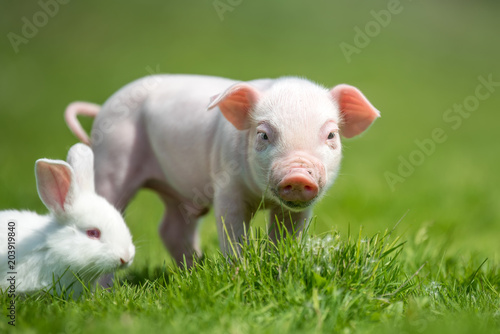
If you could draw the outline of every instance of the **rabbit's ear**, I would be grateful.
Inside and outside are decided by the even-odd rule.
[[[76,181],[80,189],[87,191],[95,192],[94,181],[94,158],[93,153],[90,147],[81,143],[79,143],[72,146],[68,152],[67,161],[73,168],[75,173]]]
[[[37,188],[40,198],[47,208],[57,214],[61,214],[65,212],[68,206],[72,205],[78,191],[78,187],[75,182],[74,177],[74,173],[72,167],[65,162],[60,160],[40,159],[36,161],[35,170],[37,184]]]

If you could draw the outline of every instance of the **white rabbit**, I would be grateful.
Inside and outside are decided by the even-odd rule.
[[[40,159],[36,161],[35,170],[38,194],[45,205],[51,212],[47,215],[40,215],[33,212],[9,210],[0,212],[0,288],[5,291],[11,289],[12,277],[15,277],[15,292],[28,292],[52,287],[55,280],[58,293],[63,288],[71,287],[70,291],[74,291],[76,296],[80,294],[83,288],[75,276],[75,273],[83,283],[92,285],[100,275],[131,264],[136,253],[129,230],[119,212],[108,202],[94,192],[93,151],[85,144],[75,144],[68,153],[67,163],[61,160]]]

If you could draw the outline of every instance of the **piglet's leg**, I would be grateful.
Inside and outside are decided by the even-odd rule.
[[[233,253],[239,254],[241,248],[240,244],[244,242],[245,232],[248,231],[250,219],[251,219],[251,210],[243,198],[243,195],[236,191],[224,189],[224,192],[216,190],[214,200],[214,209],[217,222],[217,227],[221,252],[226,255],[236,255]]]
[[[281,207],[276,207],[270,210],[269,235],[270,239],[275,242],[281,238],[281,236],[285,237],[288,235],[293,235],[297,236],[303,229],[309,223],[311,215],[311,210],[307,209],[303,211],[297,212],[293,212],[285,209]]]
[[[198,233],[197,229],[200,217],[208,212],[208,208],[204,208],[200,209],[194,206],[192,203],[180,201],[173,198],[166,198],[165,201],[167,208],[166,212],[159,226],[159,232],[164,244],[179,266],[186,264],[188,268],[192,266],[194,257],[201,257],[201,252]]]
[[[104,288],[112,288],[113,286],[114,273],[107,273],[109,274],[105,274],[100,277],[99,276],[98,283],[99,285]]]

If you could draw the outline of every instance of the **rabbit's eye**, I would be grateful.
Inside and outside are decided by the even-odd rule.
[[[100,239],[100,235],[101,233],[99,229],[96,228],[94,229],[87,230],[87,236],[92,239]]]

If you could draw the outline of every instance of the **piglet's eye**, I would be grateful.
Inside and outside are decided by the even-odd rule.
[[[335,138],[335,133],[334,132],[330,132],[327,139],[330,140],[334,138]]]
[[[266,133],[262,132],[259,132],[259,134],[262,140],[267,140],[269,139]]]
[[[90,229],[86,231],[88,237],[92,239],[96,239],[96,240],[100,239],[100,237],[101,233],[99,229],[95,228],[96,229]]]

